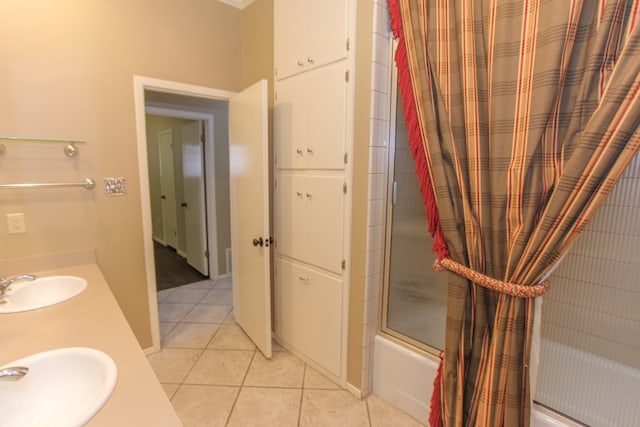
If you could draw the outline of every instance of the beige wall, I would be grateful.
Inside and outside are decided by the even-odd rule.
[[[25,161],[24,167],[18,167],[6,157],[0,160],[0,183],[24,180],[53,181],[88,172],[100,183],[104,176],[126,177],[128,194],[121,197],[107,197],[100,187],[88,192],[82,189],[13,191],[0,193],[0,258],[13,258],[95,247],[99,265],[142,347],[149,347],[151,343],[144,262],[133,93],[133,74],[235,91],[242,87],[242,11],[211,0],[192,0],[187,4],[178,0],[95,1],[77,0],[31,0],[27,2],[1,2],[0,51],[0,135],[81,139],[87,142],[76,159],[59,158],[48,148],[25,146],[11,151]],[[26,234],[9,235],[4,217],[7,212],[25,212],[28,230]]]
[[[243,39],[242,52],[242,59],[243,63],[242,72],[242,83],[243,87],[247,87],[261,79],[268,79],[269,83],[269,103],[272,108],[273,100],[274,41],[274,17],[273,0],[257,0],[243,10],[243,18],[242,35]]]

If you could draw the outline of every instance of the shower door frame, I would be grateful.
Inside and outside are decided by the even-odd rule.
[[[389,102],[389,120],[387,154],[388,159],[386,174],[387,188],[384,200],[385,204],[385,219],[384,260],[382,280],[382,296],[379,320],[379,333],[398,344],[406,346],[417,352],[438,361],[442,350],[424,343],[400,332],[387,327],[388,319],[388,313],[390,277],[392,226],[393,221],[395,164],[396,134],[398,95],[397,69],[393,62],[398,41],[392,38],[391,43],[391,61],[390,65],[391,75],[390,83],[391,87]]]

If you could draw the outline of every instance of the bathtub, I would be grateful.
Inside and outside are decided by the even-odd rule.
[[[435,360],[412,351],[378,334],[375,338],[373,370],[373,392],[423,423],[428,419],[429,407],[432,391],[432,386],[437,370],[438,364]],[[534,404],[531,427],[581,427],[580,425]]]

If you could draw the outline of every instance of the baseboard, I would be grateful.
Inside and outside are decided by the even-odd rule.
[[[347,391],[348,391],[354,395],[359,399],[362,399],[362,394],[361,390],[356,387],[350,383],[347,383],[346,386]]]
[[[151,238],[156,242],[162,245],[162,246],[166,246],[166,242],[162,239],[160,237],[154,236]]]
[[[187,253],[182,251],[178,249],[176,249],[176,253],[182,257],[186,259],[188,254]]]
[[[226,266],[225,264],[226,270],[229,273],[233,272],[232,271],[232,253],[231,248],[226,248],[225,251],[225,260]]]
[[[160,345],[151,345],[153,346],[143,349],[145,356],[150,356],[148,355],[154,354],[160,351],[161,349]]]
[[[317,363],[278,336],[275,331],[272,331],[272,339],[283,348],[301,360],[324,376],[329,380],[333,382],[338,386],[344,389],[347,389],[356,396],[361,396],[360,392],[354,386],[349,389],[349,385],[343,380]]]

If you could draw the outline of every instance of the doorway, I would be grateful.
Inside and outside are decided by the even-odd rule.
[[[152,196],[152,187],[149,177],[150,161],[150,151],[147,142],[146,114],[203,122],[206,137],[203,146],[204,182],[210,185],[204,185],[204,199],[210,208],[205,210],[205,220],[204,233],[199,233],[208,245],[208,275],[213,279],[223,278],[230,275],[226,268],[231,264],[226,259],[230,247],[228,202],[229,194],[229,184],[223,178],[228,175],[228,101],[234,93],[219,90],[135,76],[134,80],[140,183],[142,210],[145,260],[152,341],[152,347],[146,350],[147,354],[160,351],[160,337],[158,311],[157,286],[154,257],[154,223],[151,206]],[[153,194],[159,198],[160,194]]]

